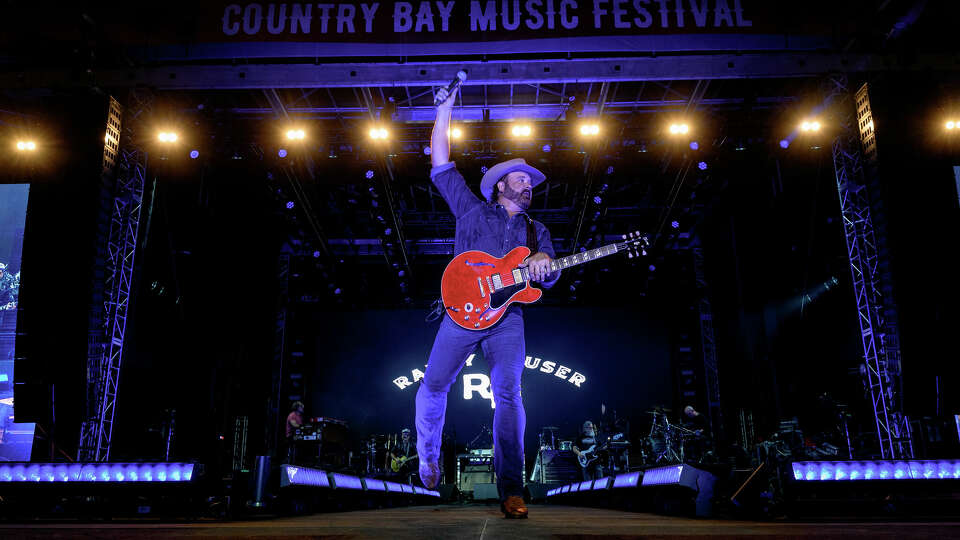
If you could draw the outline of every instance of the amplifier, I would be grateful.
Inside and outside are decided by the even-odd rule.
[[[540,456],[541,464],[544,473],[543,482],[549,484],[565,484],[580,480],[582,476],[581,468],[573,451],[565,450],[542,450]]]

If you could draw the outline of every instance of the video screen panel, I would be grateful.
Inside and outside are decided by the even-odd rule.
[[[26,461],[30,459],[35,427],[35,423],[14,423],[14,402],[13,395],[15,347],[19,293],[21,276],[20,272],[24,230],[29,192],[29,184],[0,184],[0,461]]]

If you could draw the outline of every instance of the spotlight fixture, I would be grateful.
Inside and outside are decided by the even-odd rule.
[[[685,134],[689,132],[690,128],[688,124],[684,123],[677,124],[671,124],[669,127],[669,133],[674,135]]]
[[[36,151],[36,143],[33,141],[19,141],[15,144],[18,151]]]
[[[546,144],[541,147],[543,152],[547,153],[551,152],[552,148],[550,144]]]
[[[671,223],[671,227],[674,229],[678,229],[680,225],[678,221],[677,220],[673,220]]]
[[[199,151],[194,149],[195,150],[191,150],[189,157],[192,159],[197,159],[199,156]]]
[[[305,134],[304,130],[300,129],[291,129],[286,132],[286,138],[289,140],[301,140],[305,139]]]
[[[690,149],[693,150],[698,150],[699,146],[698,142],[696,141],[691,141],[689,144]]]
[[[952,121],[946,121],[945,128],[948,130],[960,129],[960,122]]]
[[[784,139],[779,142],[779,146],[784,149],[788,148],[790,144],[790,142],[788,139]]]
[[[287,201],[286,203],[286,207],[288,210],[294,208],[295,204],[293,201]]]
[[[288,153],[286,149],[284,148],[280,148],[278,151],[278,155],[280,158],[284,158],[286,157]]]
[[[462,130],[459,127],[455,127],[450,130],[450,135],[453,139],[458,140],[462,138],[463,134]]]
[[[708,167],[707,163],[704,161],[700,161],[698,164],[698,169],[702,171],[707,169]]]
[[[514,137],[529,137],[532,132],[531,126],[526,124],[520,124],[512,126],[511,132]]]
[[[821,125],[819,121],[813,120],[804,120],[800,126],[800,130],[804,132],[816,132],[821,129]]]
[[[160,132],[158,135],[158,141],[165,143],[173,143],[177,142],[178,138],[178,134],[174,132]]]
[[[580,126],[580,131],[581,135],[588,136],[595,136],[599,134],[600,128],[599,124],[593,123],[585,123]]]
[[[365,173],[365,178],[369,180],[369,179],[373,179],[374,175],[374,171],[372,170],[367,170]]]
[[[389,133],[385,128],[379,127],[371,128],[369,134],[372,139],[377,140],[387,140]]]
[[[485,174],[488,170],[488,167],[484,166],[482,166],[481,169],[481,174]]]

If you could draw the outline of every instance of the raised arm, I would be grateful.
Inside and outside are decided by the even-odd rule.
[[[478,197],[470,190],[462,176],[456,169],[454,163],[449,160],[450,147],[449,142],[450,119],[454,101],[459,90],[455,89],[448,97],[446,89],[440,89],[438,93],[444,100],[438,107],[436,119],[431,138],[431,161],[433,167],[430,174],[432,181],[448,204],[454,216],[458,219],[481,203]]]

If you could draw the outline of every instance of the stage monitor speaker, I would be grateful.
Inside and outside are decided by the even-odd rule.
[[[527,489],[529,493],[530,500],[542,502],[546,499],[546,493],[551,486],[537,482],[531,482],[527,484]]]
[[[495,483],[477,483],[473,485],[473,498],[475,501],[482,500],[499,500],[499,495],[497,487]]]
[[[581,480],[582,474],[580,467],[575,454],[569,450],[542,450],[540,458],[544,472],[544,481],[548,484],[566,484]]]
[[[496,475],[491,466],[483,465],[469,465],[461,472],[460,479],[460,483],[459,487],[461,492],[467,493],[473,491],[476,484],[485,483],[496,483]]]

